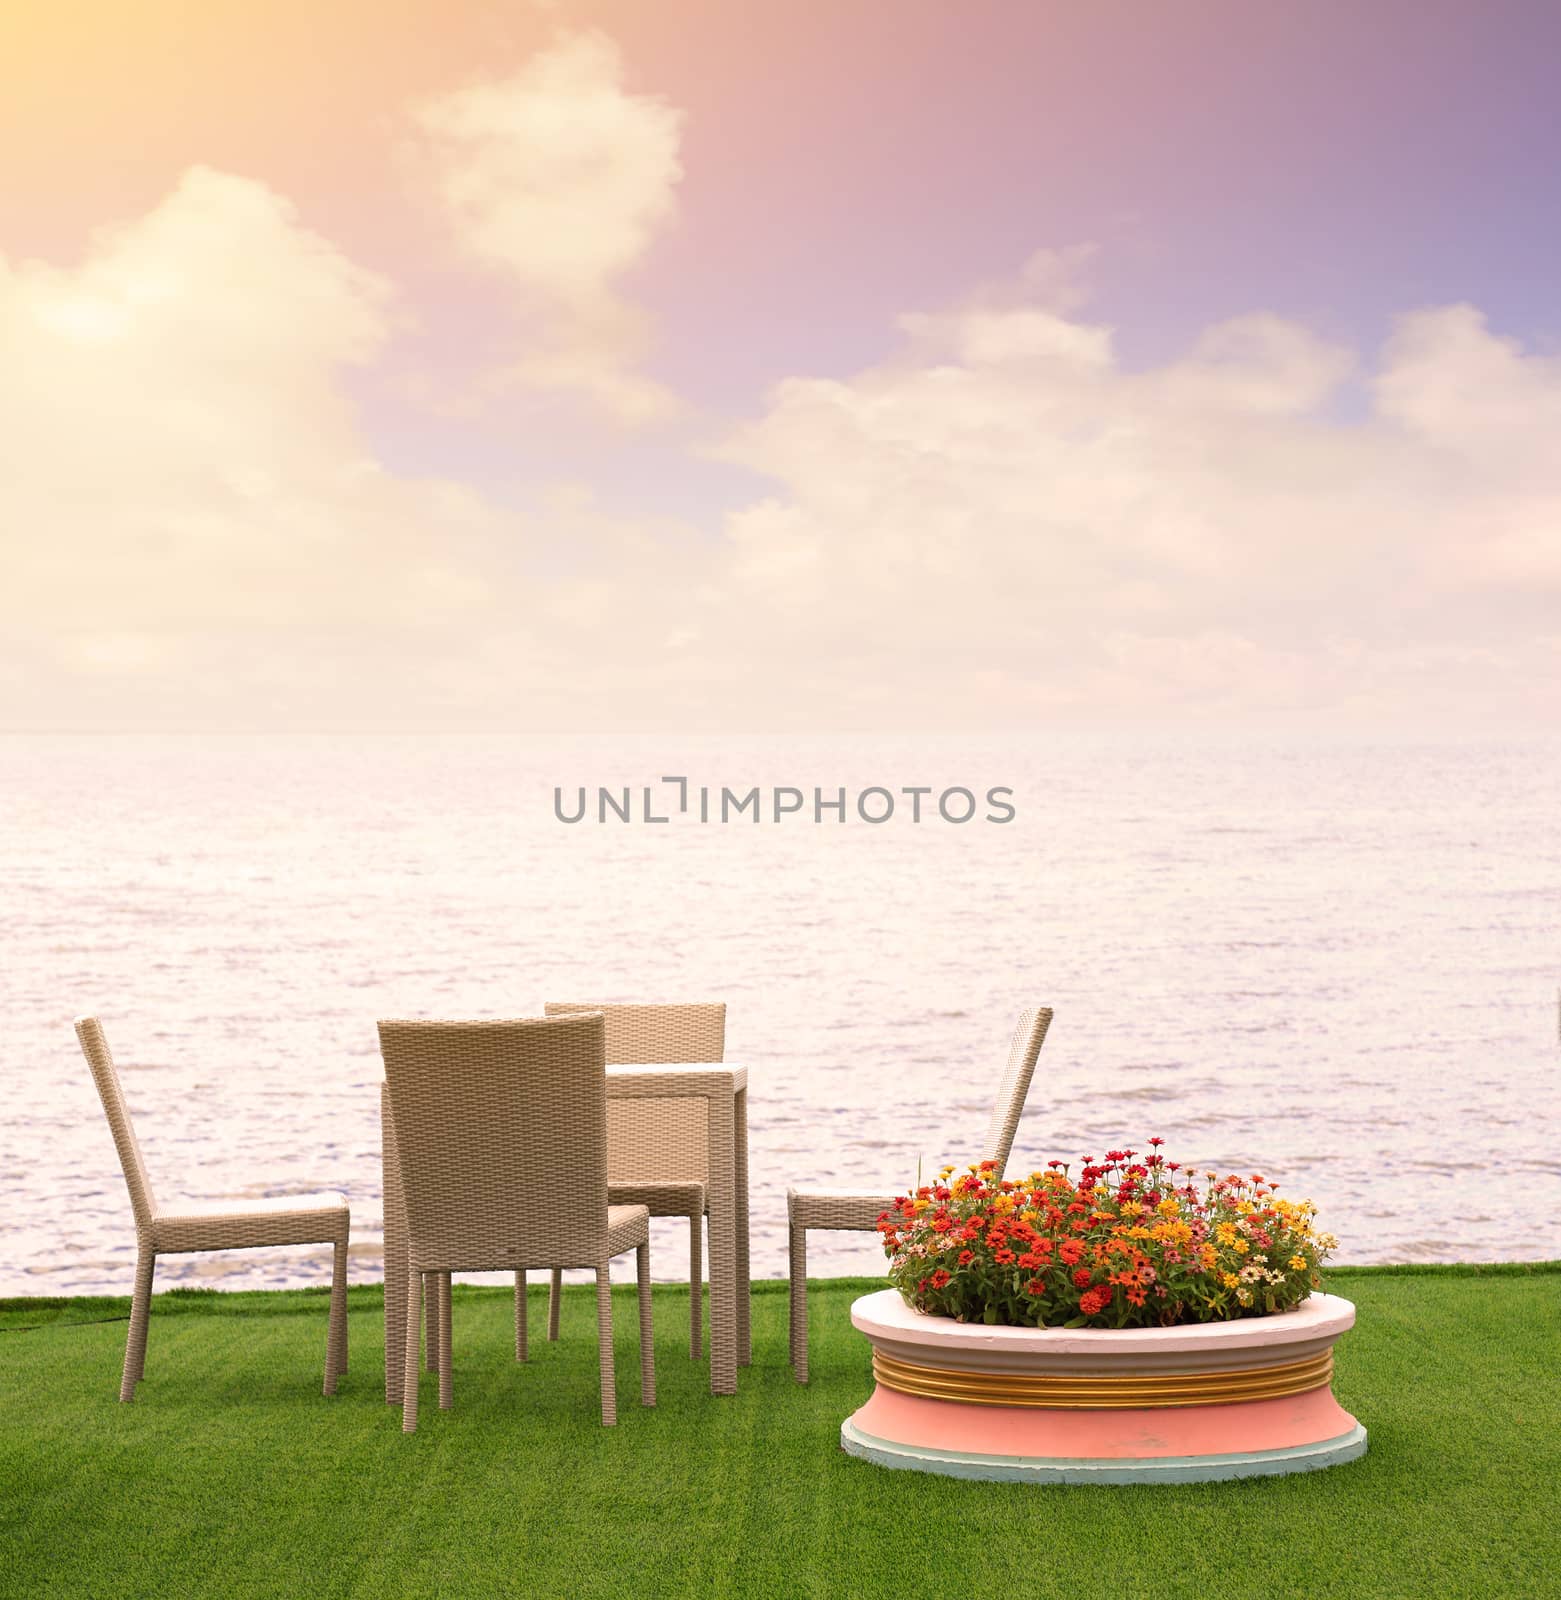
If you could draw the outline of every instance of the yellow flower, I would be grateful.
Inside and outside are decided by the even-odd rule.
[[[1222,1274],[1222,1282],[1225,1288],[1234,1288],[1238,1287],[1240,1281],[1236,1274],[1227,1271]]]
[[[1228,1222],[1223,1222],[1216,1227],[1216,1237],[1221,1244],[1230,1245],[1237,1237],[1237,1231],[1234,1225]]]
[[[1249,1243],[1244,1239],[1237,1238],[1230,1246],[1238,1255],[1244,1256],[1248,1254],[1251,1248]]]
[[[1159,1202],[1158,1209],[1161,1215],[1168,1217],[1177,1217],[1180,1213],[1179,1202],[1173,1197],[1169,1196]]]
[[[1294,1270],[1301,1270],[1305,1268],[1307,1264],[1305,1258],[1300,1255],[1293,1255],[1288,1262],[1288,1266]]]
[[[929,1209],[930,1201],[923,1199],[917,1199],[913,1204],[913,1210],[918,1213],[924,1212]]]

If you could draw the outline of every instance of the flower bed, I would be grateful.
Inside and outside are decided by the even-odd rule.
[[[996,1178],[992,1161],[973,1166],[957,1178],[945,1167],[936,1182],[900,1198],[879,1220],[893,1284],[915,1309],[959,1320],[1028,1327],[1158,1327],[1274,1313],[1296,1306],[1320,1283],[1319,1268],[1337,1240],[1314,1230],[1311,1202],[1291,1202],[1261,1175],[1198,1173],[1163,1158],[1153,1138],[1151,1153],[1139,1160],[1133,1150],[1110,1151],[1102,1163],[1084,1159],[1076,1181],[1060,1160],[1020,1182]]]
[[[1060,1161],[1020,1182],[1001,1180],[989,1161],[899,1198],[879,1221],[895,1289],[859,1299],[851,1319],[872,1345],[875,1393],[841,1428],[846,1451],[884,1465],[959,1476],[1053,1482],[1183,1481],[1310,1470],[1353,1459],[1366,1449],[1366,1433],[1331,1395],[1333,1345],[1355,1320],[1351,1303],[1319,1293],[1319,1266],[1336,1241],[1314,1231],[1312,1205],[1282,1200],[1264,1177],[1189,1172],[1160,1156],[1158,1138],[1141,1161],[1128,1149],[1083,1162],[1076,1181]]]

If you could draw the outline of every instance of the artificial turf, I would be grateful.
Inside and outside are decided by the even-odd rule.
[[[1364,1460],[1300,1476],[1183,1486],[1063,1487],[968,1482],[881,1469],[839,1451],[838,1426],[871,1389],[866,1346],[848,1325],[850,1299],[881,1284],[833,1279],[812,1286],[812,1383],[796,1386],[787,1365],[784,1285],[755,1286],[753,1359],[734,1398],[713,1398],[687,1351],[686,1290],[656,1290],[658,1407],[639,1407],[632,1288],[615,1300],[620,1426],[598,1425],[593,1300],[588,1287],[566,1294],[562,1341],[542,1343],[541,1288],[532,1292],[532,1363],[515,1366],[508,1292],[456,1285],[454,1410],[438,1411],[434,1378],[425,1374],[420,1433],[407,1438],[383,1398],[381,1298],[376,1286],[351,1290],[351,1369],[333,1400],[320,1395],[326,1307],[321,1293],[171,1293],[154,1301],[146,1377],[132,1406],[116,1402],[128,1302],[114,1299],[0,1301],[0,1595],[284,1597],[600,1596],[1023,1597],[1285,1600],[1289,1597],[1550,1597],[1561,1595],[1561,1265],[1335,1270],[1326,1286],[1356,1301],[1359,1322],[1338,1348],[1335,1393],[1371,1433]]]

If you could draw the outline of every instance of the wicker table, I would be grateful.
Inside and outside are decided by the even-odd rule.
[[[746,1069],[728,1064],[622,1064],[607,1067],[608,1099],[648,1102],[699,1099],[707,1101],[709,1163],[708,1186],[710,1334],[710,1384],[713,1395],[736,1394],[737,1366],[751,1363]],[[406,1323],[392,1309],[405,1305],[406,1265],[405,1214],[388,1092],[381,1086],[383,1186],[384,1199],[386,1402],[400,1406]]]

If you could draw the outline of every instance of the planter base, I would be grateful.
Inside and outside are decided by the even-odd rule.
[[[883,1466],[969,1479],[1067,1484],[1185,1483],[1312,1471],[1336,1465],[1361,1457],[1367,1449],[1367,1432],[1358,1423],[1337,1438],[1287,1448],[1228,1454],[1105,1459],[993,1455],[943,1450],[880,1439],[859,1429],[852,1418],[842,1423],[841,1444],[847,1453]]]
[[[1367,1450],[1367,1432],[1336,1401],[1331,1389],[1333,1345],[1354,1321],[1354,1306],[1333,1296],[1315,1295],[1290,1312],[1220,1323],[1123,1330],[1034,1329],[961,1323],[915,1312],[892,1290],[857,1300],[851,1317],[873,1347],[874,1392],[841,1429],[846,1452],[884,1466],[967,1478],[1060,1483],[1188,1482],[1313,1471],[1357,1458]]]

